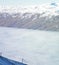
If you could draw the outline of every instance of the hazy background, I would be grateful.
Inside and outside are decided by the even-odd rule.
[[[29,5],[37,5],[45,3],[58,2],[59,2],[59,0],[0,0],[0,5],[4,6],[2,5],[6,6],[4,5],[16,5],[14,6],[19,5],[23,5],[21,6],[26,5],[24,6]]]

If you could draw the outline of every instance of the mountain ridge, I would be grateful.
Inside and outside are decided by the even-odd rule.
[[[10,8],[10,11],[6,6],[5,10],[3,7],[1,11],[0,9],[0,26],[7,27],[14,27],[19,28],[32,29],[45,30],[55,31],[59,31],[59,2],[58,4],[54,3],[49,3],[51,4],[45,4],[38,6],[27,7],[26,9],[26,7],[24,8],[25,7],[21,8],[21,7],[14,9],[15,8]]]
[[[58,7],[59,7],[59,3],[53,3],[55,2],[51,3],[50,3],[39,5],[26,6],[0,6],[0,12],[15,13],[23,13],[27,12],[32,13],[41,13],[46,11],[53,10],[54,11],[55,10],[59,10]]]

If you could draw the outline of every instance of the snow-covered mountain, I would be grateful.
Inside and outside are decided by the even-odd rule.
[[[11,28],[1,28],[0,26],[0,52],[2,52],[2,56],[9,58],[14,60],[21,61],[22,57],[24,59],[24,63],[30,65],[59,65],[59,32],[44,31],[36,30],[22,29],[21,29],[13,28],[15,29]]]
[[[7,6],[0,6],[0,26],[14,27],[22,28],[33,29],[47,30],[50,30],[59,31],[59,3],[52,3],[48,4],[50,3],[46,4],[32,6],[21,6],[23,7],[19,6],[18,7],[16,6],[17,7]]]
[[[47,3],[47,4],[41,4],[41,5],[32,5],[32,6],[0,6],[0,12],[8,12],[8,13],[20,13],[21,12],[21,13],[26,13],[27,11],[28,13],[43,13],[44,12],[47,13],[47,12],[52,13],[53,16],[53,13],[57,14],[56,11],[58,11],[59,10],[59,3]],[[52,13],[52,12],[54,12]]]

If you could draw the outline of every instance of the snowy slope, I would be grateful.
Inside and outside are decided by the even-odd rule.
[[[23,58],[25,63],[29,65],[59,65],[59,32],[55,32],[45,31],[35,30],[21,29],[19,29],[15,28],[17,29],[5,28],[0,27],[0,52],[2,52],[2,55],[11,59],[12,59],[16,60],[21,61],[22,57]]]

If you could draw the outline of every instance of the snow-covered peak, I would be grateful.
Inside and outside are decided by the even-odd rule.
[[[23,13],[27,12],[34,13],[40,13],[44,12],[55,13],[55,11],[59,10],[59,3],[48,3],[46,4],[39,5],[27,6],[21,6],[23,7],[19,6],[18,7],[16,6],[0,6],[0,12],[5,12],[12,13],[16,13],[20,12]]]
[[[44,14],[40,16],[42,17],[46,16],[50,16],[55,15],[53,16],[59,15],[59,3],[56,3],[52,2],[54,3],[49,3],[38,5],[26,6],[0,6],[0,12],[3,13],[10,13],[8,14],[17,13],[21,13],[22,14],[26,13],[37,14],[35,13]],[[29,14],[29,16],[30,16],[30,15]]]

